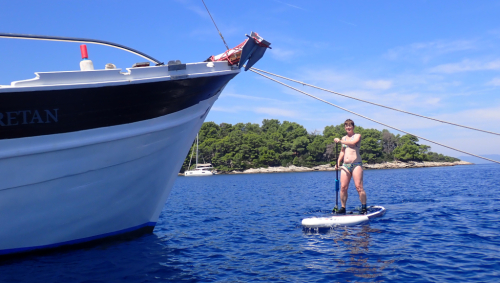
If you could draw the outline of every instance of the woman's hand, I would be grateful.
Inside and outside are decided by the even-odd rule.
[[[339,143],[340,141],[340,139],[339,138],[335,138],[334,141],[335,143]]]

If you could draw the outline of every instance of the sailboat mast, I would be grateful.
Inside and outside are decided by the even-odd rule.
[[[198,135],[197,133],[197,138],[196,139],[197,143],[196,150],[196,168],[198,164]]]

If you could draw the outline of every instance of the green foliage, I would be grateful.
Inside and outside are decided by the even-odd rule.
[[[426,145],[422,145],[418,144],[419,141],[417,137],[408,134],[399,138],[396,142],[399,145],[393,150],[392,154],[395,159],[403,161],[441,161],[450,162],[459,161],[459,159],[431,152],[430,151],[430,146]]]
[[[379,161],[381,161],[382,152],[382,148],[380,139],[377,139],[373,137],[368,137],[366,138],[362,135],[363,138],[361,143],[360,152],[363,162],[370,163],[375,163]]]
[[[419,149],[418,145],[414,144],[410,143],[412,142],[407,142],[403,144],[403,145],[396,148],[393,153],[395,158],[402,161],[421,161],[422,159],[421,155],[419,153]]]
[[[309,133],[303,126],[293,122],[286,121],[282,123],[275,119],[264,119],[261,125],[249,123],[240,123],[233,125],[225,123],[218,125],[213,122],[207,122],[203,124],[199,132],[199,153],[198,158],[200,163],[210,163],[220,171],[230,171],[271,166],[288,166],[293,165],[311,167],[328,163],[335,165],[337,156],[335,152],[336,144],[332,142],[334,138],[340,138],[346,135],[344,124],[326,126],[322,135],[317,132]],[[366,129],[356,125],[355,132],[362,135],[360,154],[364,163],[375,163],[394,160],[409,161],[457,161],[458,159],[431,152],[429,145],[418,145],[418,138],[410,135],[399,136],[393,134],[386,130]],[[192,151],[197,149],[194,142],[181,168],[182,172],[188,169]],[[194,156],[190,167],[195,163]],[[337,145],[337,151],[342,149]]]

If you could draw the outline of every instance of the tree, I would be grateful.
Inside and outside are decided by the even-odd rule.
[[[279,155],[275,152],[274,151],[269,149],[266,147],[263,147],[259,148],[259,162],[264,165],[269,166],[275,166],[279,164]]]
[[[207,123],[203,123],[198,135],[201,142],[202,141],[207,138],[218,138],[218,132],[220,131],[220,127],[216,124],[213,122],[205,122]]]
[[[401,145],[396,148],[393,152],[395,158],[404,161],[421,161],[423,158],[420,152],[420,148],[417,142],[419,141],[418,138],[412,135],[406,134],[400,138],[399,142]]]
[[[279,129],[279,131],[283,136],[286,142],[292,142],[297,138],[301,136],[307,136],[307,130],[302,126],[294,122],[284,121],[281,125]]]
[[[307,150],[309,153],[311,158],[315,161],[320,161],[324,159],[323,155],[326,149],[325,140],[323,136],[319,135],[315,135],[313,141],[307,146]]]
[[[275,119],[269,119],[271,120],[265,119],[264,119],[262,123],[262,127],[261,128],[263,132],[268,133],[272,133],[278,131],[278,128],[279,130],[281,124],[279,120]]]
[[[253,123],[238,123],[234,125],[223,123],[219,125],[212,122],[207,122],[202,125],[199,134],[199,152],[200,160],[211,163],[219,170],[226,171],[240,170],[265,166],[288,166],[292,164],[299,166],[312,166],[329,163],[335,164],[335,144],[332,139],[339,138],[346,135],[344,124],[326,126],[322,135],[318,132],[308,133],[303,126],[293,122],[286,121],[282,123],[276,119],[264,119],[261,125]],[[355,132],[362,135],[360,154],[365,162],[372,163],[395,158],[404,161],[418,161],[422,160],[443,161],[455,161],[459,159],[431,152],[429,146],[418,144],[418,138],[410,135],[399,136],[393,134],[386,130],[365,129],[357,125]],[[187,169],[191,153],[195,146],[194,142],[184,161],[181,172]]]
[[[393,152],[396,159],[403,161],[420,161],[421,157],[419,153],[419,148],[417,145],[411,144],[409,141],[401,146],[397,147]]]
[[[340,151],[339,147],[341,146],[335,143],[331,143],[327,145],[324,154],[323,152],[323,157],[326,161],[330,161],[333,160],[336,162]]]
[[[307,137],[303,136],[300,136],[293,140],[292,147],[292,151],[294,151],[297,156],[299,156],[305,153],[307,148],[308,143],[309,145],[309,140]]]
[[[344,124],[340,124],[336,126],[326,126],[323,132],[323,137],[330,142],[332,142],[334,138],[340,138],[348,134],[347,133],[345,130]]]
[[[392,155],[394,150],[397,146],[398,144],[399,136],[396,136],[388,131],[387,129],[383,129],[382,132],[382,145],[383,153],[386,155],[387,159],[392,159]]]
[[[376,163],[379,159],[381,157],[382,151],[381,142],[375,138],[370,136],[366,138],[363,137],[361,144],[360,151],[360,152],[363,162],[372,163]]]

